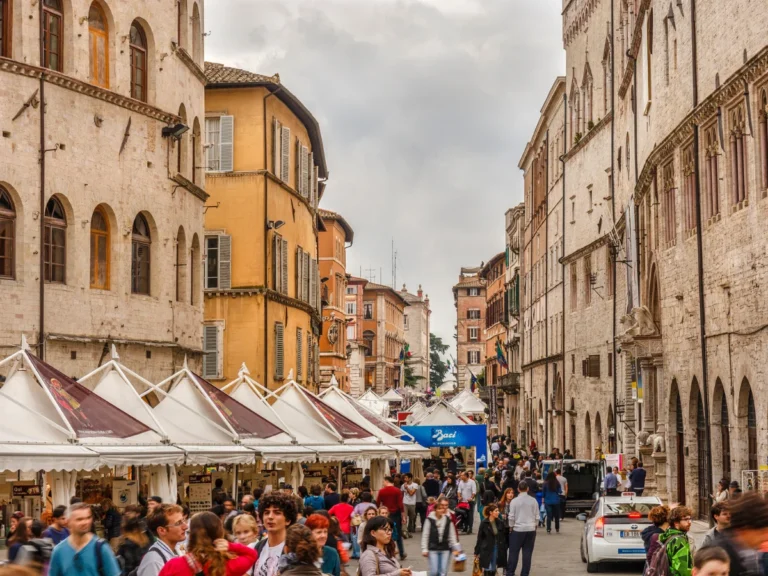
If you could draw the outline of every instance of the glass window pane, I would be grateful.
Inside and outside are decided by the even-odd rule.
[[[107,237],[103,235],[99,235],[97,238],[98,257],[96,262],[97,266],[97,285],[102,288],[108,288],[107,281],[108,281],[107,274],[108,267],[107,258]]]
[[[89,26],[92,28],[104,31],[106,28],[102,11],[96,2],[92,2],[89,12]]]
[[[98,240],[98,236],[92,233],[90,236],[90,258],[91,266],[90,283],[92,287],[97,285],[97,274],[96,267],[97,269],[98,246],[97,244]]]

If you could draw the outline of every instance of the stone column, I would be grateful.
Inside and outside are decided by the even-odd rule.
[[[649,358],[640,360],[640,373],[638,376],[641,378],[643,387],[643,420],[641,424],[642,430],[651,434],[655,433],[654,426],[654,414],[656,410],[656,399],[652,388],[654,373],[653,361]]]

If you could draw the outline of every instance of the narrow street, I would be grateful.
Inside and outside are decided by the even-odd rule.
[[[587,574],[586,565],[582,563],[579,554],[579,544],[583,524],[574,518],[568,517],[561,526],[561,533],[548,535],[545,529],[539,529],[535,546],[531,574],[534,576],[546,573],[566,576]],[[410,567],[415,571],[427,571],[427,559],[422,556],[420,550],[420,533],[417,528],[417,533],[411,539],[405,540],[406,551],[408,556],[402,566]],[[612,575],[642,574],[642,564],[612,564],[601,567],[600,573]],[[474,546],[476,541],[476,534],[460,536],[460,541],[468,556],[465,574],[471,576]],[[346,572],[353,576],[357,571],[357,561],[352,561]],[[517,575],[520,573],[521,563],[518,563]],[[476,532],[479,519],[476,519],[475,533]]]

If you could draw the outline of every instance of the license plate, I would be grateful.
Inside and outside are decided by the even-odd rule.
[[[620,531],[620,537],[623,538],[640,538],[640,531]]]
[[[619,548],[618,551],[619,554],[645,554],[645,550],[643,548],[631,549],[633,548],[626,549],[628,548]]]

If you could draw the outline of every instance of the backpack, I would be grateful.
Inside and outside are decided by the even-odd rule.
[[[671,571],[667,548],[670,543],[677,538],[686,537],[682,535],[675,535],[668,540],[655,551],[645,572],[645,576],[671,576]]]
[[[165,565],[169,560],[162,551],[158,548],[150,547],[144,555],[145,556],[153,551],[157,553],[162,559]],[[141,564],[125,575],[126,576],[137,576]],[[101,569],[98,574],[102,574]]]

